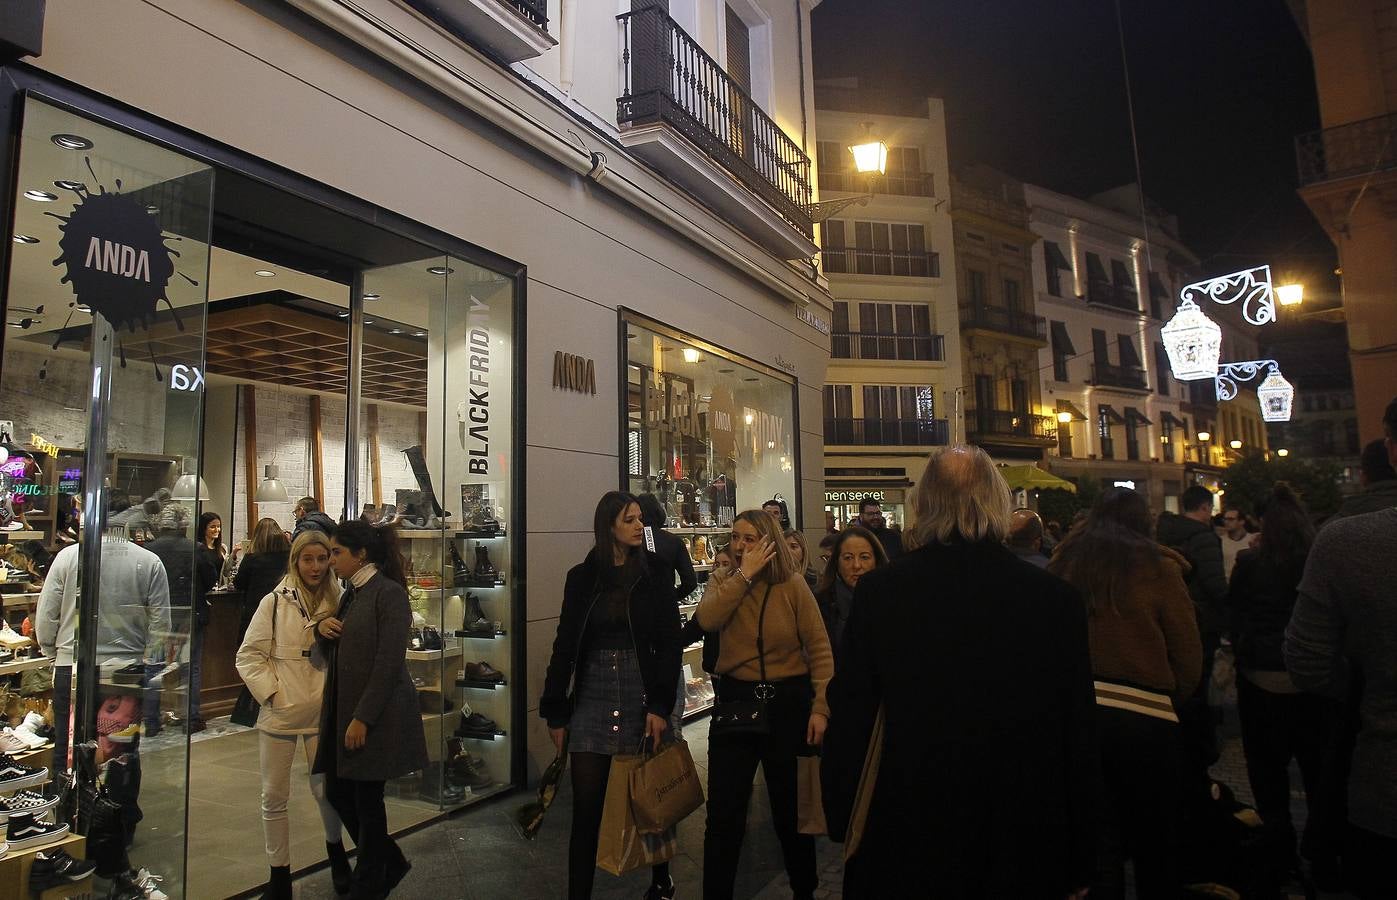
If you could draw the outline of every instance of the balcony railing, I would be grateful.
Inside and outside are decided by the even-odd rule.
[[[960,319],[962,328],[978,328],[1047,342],[1046,321],[1044,317],[1017,310],[980,304],[960,306]]]
[[[1093,363],[1091,370],[1091,384],[1098,386],[1114,387],[1148,391],[1148,383],[1143,368],[1134,366],[1123,366],[1098,363]]]
[[[1102,305],[1131,312],[1139,312],[1139,301],[1137,292],[1128,287],[1117,285],[1107,280],[1095,279],[1089,279],[1087,299],[1089,303]]]
[[[824,423],[825,444],[829,445],[852,446],[943,446],[949,443],[949,422],[945,419],[876,419],[854,418],[825,418]]]
[[[618,124],[639,125],[665,123],[689,139],[750,190],[758,195],[807,238],[813,238],[813,227],[806,208],[812,200],[810,159],[695,40],[666,15],[662,7],[655,5],[618,16],[623,32],[624,85],[618,104]]]
[[[1300,186],[1347,177],[1356,176],[1397,168],[1397,112],[1300,135],[1295,139]]]
[[[944,335],[912,335],[872,332],[833,332],[832,337],[831,356],[840,359],[930,361],[945,361]]]
[[[542,29],[546,29],[548,21],[547,14],[547,0],[503,0],[506,4],[516,9],[526,18]]]
[[[982,437],[1011,437],[1057,441],[1056,422],[1052,417],[1005,410],[969,408],[965,413],[966,427],[969,435]]]
[[[871,179],[869,175],[847,170],[820,170],[817,183],[822,191],[836,191],[850,193],[867,193],[927,197],[935,196],[933,173],[917,172],[891,171]]]
[[[933,252],[920,252],[916,253],[842,247],[829,247],[822,250],[822,267],[827,274],[856,274],[916,277],[940,277],[939,253]]]

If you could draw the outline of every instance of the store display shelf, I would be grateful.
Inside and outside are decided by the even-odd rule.
[[[77,882],[57,886],[39,893],[32,893],[27,890],[32,864],[36,854],[42,852],[47,854],[62,849],[77,860],[85,857],[85,837],[71,833],[63,838],[41,845],[20,850],[10,850],[0,861],[0,898],[36,897],[40,900],[57,900],[61,898],[91,897],[94,879],[91,875]]]
[[[459,687],[480,689],[487,690],[500,690],[506,686],[506,682],[502,681],[496,682],[479,679],[463,678],[458,678],[455,683]]]
[[[445,594],[479,590],[489,590],[504,587],[505,583],[501,578],[489,584],[478,583],[455,584],[449,587],[431,587],[415,585],[426,594]]]
[[[458,729],[452,734],[458,738],[490,742],[496,742],[501,740],[506,736],[506,732],[502,730],[490,732],[463,731]]]
[[[0,675],[12,674],[52,666],[53,660],[41,656],[30,659],[26,659],[5,663],[0,663]]]
[[[36,530],[18,530],[14,531],[0,531],[0,537],[5,537],[12,541],[29,540],[41,540],[45,537],[44,532]]]
[[[461,655],[464,647],[457,645],[453,646],[447,646],[440,650],[406,650],[406,659],[414,661],[431,661]]]
[[[500,639],[506,636],[506,632],[502,630],[491,632],[477,632],[458,630],[453,632],[456,637],[469,638],[484,640],[495,640]]]
[[[508,535],[503,531],[491,534],[479,533],[458,530],[446,529],[402,528],[398,533],[401,539],[440,539],[445,535],[449,535],[456,540],[487,540],[502,539]]]
[[[51,743],[47,746],[10,755],[13,760],[23,765],[48,765],[53,755],[53,745]]]
[[[685,526],[667,527],[666,525],[665,530],[677,535],[698,535],[721,534],[731,532],[731,526]]]
[[[699,705],[692,710],[686,705],[685,711],[682,717],[682,721],[687,722],[691,721],[710,711],[715,706],[715,701],[709,700]]]
[[[3,594],[3,607],[6,609],[31,607],[36,605],[41,595],[38,593],[21,593],[17,594]]]

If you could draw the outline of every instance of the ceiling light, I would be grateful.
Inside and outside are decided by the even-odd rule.
[[[350,314],[347,312],[340,312],[338,315],[339,318],[348,318]]]
[[[254,275],[261,277],[273,277],[277,274],[273,271],[264,269],[259,269],[254,272]]]
[[[735,370],[729,367],[730,368],[721,368],[717,370],[718,373],[723,374],[732,374]]]
[[[430,274],[441,276],[452,274],[455,270],[446,266],[432,266],[427,269]]]
[[[289,500],[289,495],[285,486],[278,478],[279,471],[277,465],[266,465],[265,470],[265,476],[255,494],[254,500],[259,503],[272,502],[285,502]]]
[[[365,293],[361,295],[363,300],[368,301],[375,301],[380,299],[381,295],[377,293]]]
[[[402,329],[394,328],[389,331],[390,334],[402,334]]]
[[[369,319],[364,319],[363,322],[365,325],[369,325],[374,324],[375,320]]]
[[[28,244],[36,244],[40,242],[40,239],[26,234],[18,233],[14,234],[12,239],[15,243]]]
[[[45,191],[32,189],[24,191],[24,196],[28,199],[38,202],[52,202],[58,199],[58,195]]]
[[[428,332],[423,331],[418,331],[414,332],[414,337],[426,337]]]
[[[747,382],[756,382],[760,380],[756,377],[745,377],[743,380]]]
[[[86,190],[86,186],[83,182],[68,180],[64,180],[60,179],[53,182],[54,186],[58,187],[59,189],[77,192]]]
[[[59,133],[51,136],[51,141],[56,145],[64,149],[77,150],[85,150],[92,149],[94,145],[92,141],[78,135],[65,133]]]
[[[159,207],[154,205],[147,205],[145,208],[148,213],[153,215],[159,212]]]

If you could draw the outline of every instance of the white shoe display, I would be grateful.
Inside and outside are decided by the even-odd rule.
[[[50,742],[22,728],[7,728],[4,729],[4,734],[8,735],[24,744],[27,750],[36,750],[50,745]]]

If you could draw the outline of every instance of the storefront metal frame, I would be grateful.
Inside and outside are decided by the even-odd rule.
[[[629,480],[627,444],[628,396],[628,372],[629,362],[627,326],[633,324],[677,341],[689,344],[703,352],[748,368],[789,385],[792,397],[792,454],[794,458],[794,496],[786,499],[791,513],[792,527],[801,530],[803,520],[802,481],[801,476],[803,463],[799,411],[799,381],[796,376],[712,343],[626,307],[619,307],[617,333],[618,447],[618,483],[622,491],[628,489]]]
[[[19,139],[25,102],[31,97],[104,126],[119,130],[222,170],[226,170],[458,259],[499,273],[513,282],[513,356],[509,370],[515,386],[512,407],[513,502],[510,512],[514,598],[510,623],[512,682],[511,734],[516,736],[510,755],[510,784],[517,789],[525,784],[527,771],[527,638],[527,482],[524,471],[527,447],[526,401],[527,397],[527,266],[220,142],[182,128],[122,103],[20,63],[0,67],[0,122],[6,130],[0,143],[0,215],[7,225],[14,220],[18,183]],[[11,241],[0,242],[0,312],[8,311]],[[355,340],[363,341],[362,291],[351,286],[351,355]],[[346,484],[346,498],[357,491],[357,472]],[[0,369],[3,369],[4,329],[0,329]],[[89,714],[95,711],[95,679],[92,684]],[[355,379],[348,394],[356,395],[360,387]],[[100,535],[95,535],[89,546],[100,547]],[[97,411],[99,425],[105,420],[105,409]],[[90,647],[95,636],[84,634]],[[199,438],[202,455],[202,427]]]

